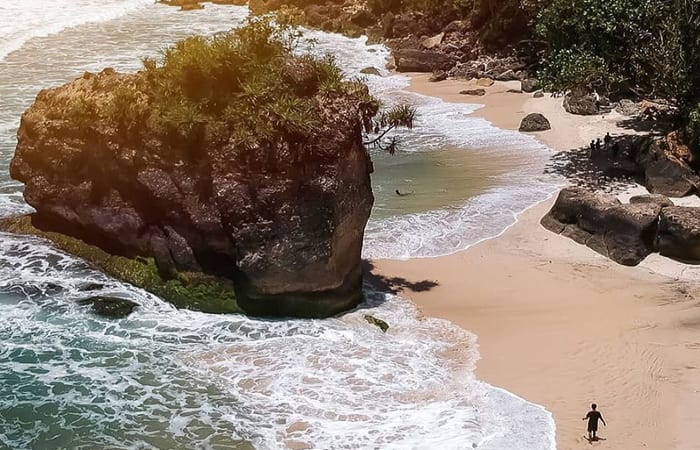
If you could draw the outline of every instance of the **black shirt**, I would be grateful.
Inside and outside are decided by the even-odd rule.
[[[586,418],[588,418],[589,422],[588,421],[589,424],[597,426],[598,420],[602,418],[601,413],[597,411],[594,410],[587,413]]]

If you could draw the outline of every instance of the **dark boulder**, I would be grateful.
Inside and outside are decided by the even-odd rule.
[[[543,115],[539,113],[531,113],[522,119],[519,129],[519,131],[530,132],[539,131],[543,131],[551,129],[551,126],[547,118]]]
[[[657,245],[659,251],[662,255],[680,260],[685,262],[696,263],[700,263],[700,208],[690,207],[674,207],[665,207],[661,213],[658,226]]]
[[[661,210],[660,206],[652,203],[642,204],[622,204],[613,195],[593,193],[580,188],[566,188],[561,191],[552,209],[542,220],[542,225],[551,231],[568,237],[623,265],[637,265],[654,250],[658,219]]]
[[[79,304],[86,306],[87,305],[91,305],[95,313],[106,318],[124,318],[130,315],[138,305],[134,302],[130,300],[116,297],[107,297],[99,296],[80,300]]]
[[[594,94],[578,91],[573,91],[566,94],[563,102],[563,106],[566,111],[572,114],[581,115],[595,115],[599,113],[599,103]]]
[[[448,71],[455,64],[455,60],[449,55],[436,51],[409,49],[396,50],[393,54],[398,72],[427,72]]]

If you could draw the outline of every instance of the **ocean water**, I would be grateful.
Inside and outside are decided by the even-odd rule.
[[[0,403],[0,449],[276,449],[280,448],[365,449],[553,449],[555,424],[546,409],[475,379],[473,372],[479,357],[476,336],[443,320],[422,317],[410,302],[390,295],[370,292],[361,308],[337,318],[322,320],[257,320],[237,315],[221,316],[178,310],[152,295],[96,272],[83,262],[56,250],[40,240],[0,233]],[[388,105],[408,101],[418,106],[419,122],[415,130],[399,132],[403,150],[393,157],[376,152],[374,182],[377,204],[367,231],[365,256],[395,258],[430,256],[452,252],[502,232],[521,210],[551,194],[556,183],[539,175],[548,151],[531,138],[492,127],[488,122],[468,116],[479,106],[450,104],[402,91],[408,79],[387,74],[366,77],[374,93]],[[187,35],[216,33],[241,24],[247,14],[247,8],[209,5],[203,10],[185,13],[145,0],[4,0],[0,6],[0,216],[31,212],[21,198],[21,185],[9,179],[7,168],[13,153],[19,118],[41,88],[63,83],[83,74],[109,66],[123,71],[137,69],[143,56],[157,56],[163,47]],[[316,42],[313,51],[334,54],[350,77],[366,66],[384,67],[387,49],[337,35],[307,32]],[[114,321],[98,318],[77,303],[91,282],[101,286],[88,295],[117,295],[135,300],[140,306],[128,319]],[[387,321],[391,328],[385,335],[361,317],[369,313]],[[396,188],[413,194],[404,198],[392,195]]]

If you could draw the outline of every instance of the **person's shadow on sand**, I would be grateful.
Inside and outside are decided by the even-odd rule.
[[[584,436],[584,440],[585,438],[591,445],[595,442],[600,441],[605,441],[606,439],[602,437],[598,436],[591,438],[587,437],[589,436]]]

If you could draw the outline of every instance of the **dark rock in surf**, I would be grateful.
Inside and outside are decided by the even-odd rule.
[[[115,319],[128,317],[138,305],[138,304],[130,300],[116,297],[107,297],[99,296],[80,300],[78,303],[85,306],[90,305],[95,313],[103,317]]]
[[[360,73],[363,74],[370,75],[381,76],[381,72],[377,68],[373,67],[367,67],[362,69],[361,68]]]
[[[381,329],[382,332],[386,333],[389,328],[389,325],[383,320],[377,318],[371,315],[364,315],[364,319],[369,323],[376,326]]]

